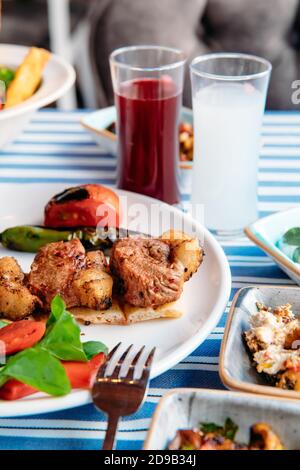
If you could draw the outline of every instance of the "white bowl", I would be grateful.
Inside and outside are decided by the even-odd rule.
[[[279,212],[260,219],[244,229],[245,233],[251,241],[252,241],[271,257],[286,274],[296,283],[300,285],[300,268],[299,264],[294,262],[284,253],[278,248],[278,242],[287,230],[300,225],[300,207],[298,206],[288,210]]]
[[[0,111],[0,149],[19,134],[30,120],[34,112],[43,107],[46,106],[60,98],[71,88],[75,80],[75,70],[65,60],[53,54],[50,59],[45,68],[41,85],[34,95],[22,103],[9,109]],[[0,65],[15,69],[20,65],[29,49],[28,47],[12,45],[0,44]]]

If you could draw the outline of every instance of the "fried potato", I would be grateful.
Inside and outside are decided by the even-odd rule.
[[[0,316],[12,320],[18,320],[26,317],[33,313],[37,308],[41,306],[40,300],[35,296],[31,294],[27,288],[18,282],[12,281],[7,282],[0,282]]]
[[[161,235],[161,239],[165,241],[169,242],[174,251],[174,258],[179,261],[183,264],[185,273],[184,276],[184,281],[188,281],[193,274],[197,271],[203,260],[204,253],[202,248],[200,247],[198,239],[189,237],[188,235],[183,232],[171,230]]]
[[[104,310],[110,307],[112,302],[112,297],[113,279],[107,272],[94,268],[91,268],[80,271],[73,283],[74,290],[81,306],[92,308],[90,309]]]
[[[21,268],[15,258],[11,257],[2,257],[4,258],[0,258],[0,283],[2,280],[9,281],[17,281],[21,283],[23,282],[24,278],[24,274],[21,269]]]
[[[51,55],[51,53],[43,49],[33,47],[30,49],[23,62],[17,69],[14,79],[9,86],[7,91],[6,102],[4,108],[9,108],[21,103],[33,95],[41,82],[43,70]]]

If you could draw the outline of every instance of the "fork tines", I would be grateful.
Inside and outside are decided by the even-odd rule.
[[[119,358],[112,370],[108,375],[108,371],[113,361],[116,352],[120,350],[122,343],[120,342],[111,350],[107,357],[107,361],[99,370],[97,374],[97,380],[106,377],[115,379],[120,377],[121,368],[129,357],[133,347],[133,343],[128,347]],[[134,356],[128,366],[127,374],[121,377],[124,380],[132,380],[139,361],[145,349],[145,346],[142,346],[138,352]],[[139,380],[147,379],[149,376],[151,365],[152,364],[156,348],[154,347],[150,352],[146,358],[144,362],[141,375]]]

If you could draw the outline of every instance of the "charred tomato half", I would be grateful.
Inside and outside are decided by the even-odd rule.
[[[47,227],[94,227],[98,226],[105,227],[118,227],[120,220],[120,205],[118,196],[114,191],[101,185],[93,184],[79,186],[70,188],[54,196],[47,204],[45,210],[45,216],[44,225]]]

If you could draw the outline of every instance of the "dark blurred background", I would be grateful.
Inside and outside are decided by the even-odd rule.
[[[64,56],[74,64],[78,73],[76,96],[67,98],[66,107],[81,106],[93,108],[105,106],[112,103],[113,99],[108,60],[109,53],[117,47],[136,44],[158,44],[180,48],[186,53],[189,59],[209,51],[237,51],[260,55],[270,60],[274,66],[267,106],[272,109],[294,109],[291,99],[291,83],[300,78],[300,0],[45,0],[2,0],[2,28],[0,32],[0,42],[48,47]],[[187,70],[184,98],[185,105],[191,104],[189,79]]]

